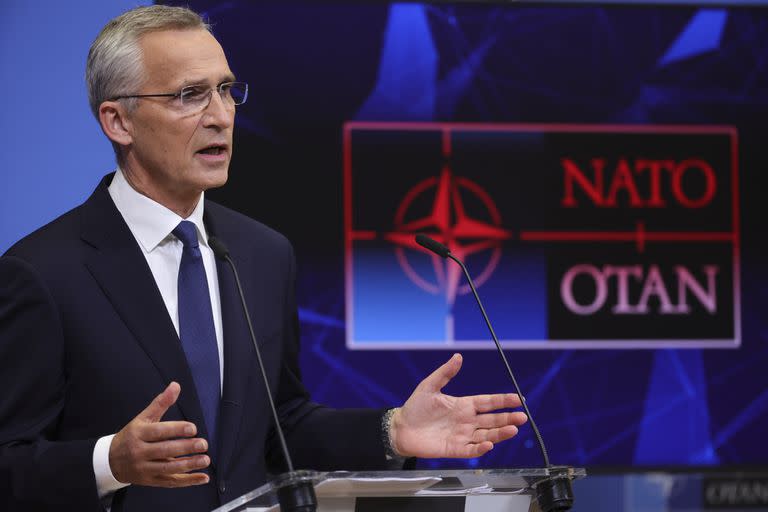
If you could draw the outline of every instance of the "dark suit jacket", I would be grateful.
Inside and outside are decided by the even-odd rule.
[[[205,427],[193,380],[177,335],[141,250],[106,191],[112,176],[107,176],[85,203],[17,243],[0,260],[0,492],[1,510],[100,510],[92,464],[92,454],[97,438],[119,431],[174,379],[181,384],[181,397],[162,419],[192,421],[205,436]],[[328,469],[384,469],[386,464],[380,426],[381,410],[334,410],[312,403],[299,378],[297,312],[294,296],[295,263],[291,246],[283,236],[259,223],[207,200],[204,220],[209,234],[225,241],[238,268],[279,414],[297,468]],[[268,473],[283,470],[263,385],[230,268],[218,262],[224,341],[224,378],[218,442],[209,485],[178,490],[131,486],[116,493],[112,510],[210,510],[266,482]]]

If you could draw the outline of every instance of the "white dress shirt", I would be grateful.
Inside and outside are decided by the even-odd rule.
[[[223,383],[223,331],[218,278],[214,253],[208,244],[208,237],[203,223],[204,193],[200,197],[197,206],[188,218],[184,219],[164,206],[141,194],[131,187],[120,169],[118,169],[108,189],[110,196],[135,238],[145,257],[177,333],[179,328],[177,287],[179,270],[183,248],[183,243],[171,233],[183,219],[195,223],[209,289],[220,362],[220,383]],[[108,498],[110,494],[128,485],[115,480],[109,465],[109,451],[114,434],[98,439],[93,454],[93,464],[99,498]]]

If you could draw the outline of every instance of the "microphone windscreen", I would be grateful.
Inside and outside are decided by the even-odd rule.
[[[228,250],[222,241],[215,237],[211,237],[207,240],[209,245],[213,251],[216,257],[224,259],[230,254]]]
[[[440,256],[443,258],[448,258],[450,251],[447,246],[446,246],[423,234],[417,234],[415,239],[418,244]]]

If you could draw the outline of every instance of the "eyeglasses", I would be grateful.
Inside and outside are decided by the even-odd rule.
[[[170,97],[178,100],[179,109],[186,113],[196,113],[206,109],[210,103],[214,89],[218,92],[223,102],[225,107],[233,109],[235,105],[241,105],[246,102],[248,95],[248,84],[244,82],[226,82],[220,84],[214,88],[205,84],[198,84],[185,86],[179,91],[174,93],[141,94],[129,95],[124,95],[113,97],[110,101],[121,99],[136,98],[163,97]]]

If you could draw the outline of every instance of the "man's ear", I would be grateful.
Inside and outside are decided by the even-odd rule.
[[[129,146],[132,142],[132,124],[125,105],[117,101],[104,101],[99,107],[99,121],[104,133],[112,142],[121,146]]]

